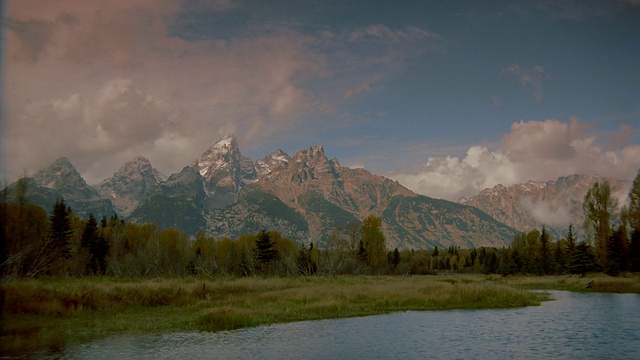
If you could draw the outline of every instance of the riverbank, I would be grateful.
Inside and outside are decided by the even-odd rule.
[[[623,279],[600,276],[585,278],[553,277],[510,277],[471,275],[441,275],[437,276],[393,277],[347,276],[343,277],[229,278],[207,280],[192,278],[180,279],[128,280],[109,278],[62,279],[2,281],[2,289],[4,293],[2,338],[3,354],[24,354],[35,349],[55,351],[72,344],[120,334],[151,333],[195,330],[210,331],[226,330],[282,322],[371,315],[406,310],[477,309],[519,307],[537,305],[546,298],[544,294],[528,292],[532,289],[549,289],[584,291],[584,285],[592,280],[592,290],[628,290],[615,292],[640,292],[639,277]]]

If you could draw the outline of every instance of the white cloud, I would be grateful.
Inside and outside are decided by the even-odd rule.
[[[455,200],[463,196],[470,196],[484,189],[500,184],[507,186],[531,180],[546,181],[573,174],[596,174],[624,179],[632,179],[640,167],[640,145],[628,145],[618,150],[605,150],[598,145],[599,134],[586,135],[587,126],[580,123],[575,117],[567,123],[556,120],[524,121],[514,123],[511,128],[511,132],[505,135],[497,148],[491,150],[483,146],[471,146],[464,158],[450,157],[431,157],[422,165],[410,171],[397,171],[390,176],[418,193],[434,197]]]
[[[570,203],[564,202],[560,199],[553,201],[545,201],[535,202],[528,198],[524,198],[521,204],[528,212],[535,221],[541,224],[555,228],[565,228],[570,224],[580,223],[579,217],[571,212],[572,208],[575,208]]]
[[[523,87],[530,88],[532,89],[537,103],[541,102],[543,98],[543,86],[545,81],[551,78],[551,76],[543,67],[538,65],[528,68],[524,68],[517,64],[513,64],[503,69],[501,72],[515,76]]]

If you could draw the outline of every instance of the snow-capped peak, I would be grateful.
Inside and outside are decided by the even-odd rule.
[[[257,172],[259,176],[270,174],[272,172],[277,168],[282,166],[286,166],[291,160],[290,156],[281,150],[279,148],[277,151],[267,156],[263,159],[256,160],[255,167]]]
[[[218,186],[226,186],[234,189],[244,184],[251,182],[255,179],[255,171],[252,160],[241,155],[236,139],[233,135],[228,135],[218,141],[205,151],[201,157],[192,164],[192,167],[199,172],[204,179],[207,186],[207,190],[213,191],[213,187]]]
[[[238,149],[237,141],[233,135],[228,135],[223,138],[211,146],[211,148],[206,152],[211,153],[227,153]]]

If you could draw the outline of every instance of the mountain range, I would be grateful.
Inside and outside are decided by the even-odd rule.
[[[497,220],[521,231],[530,231],[534,229],[540,229],[543,225],[558,238],[565,236],[570,224],[575,226],[574,231],[581,234],[584,217],[582,205],[585,196],[588,191],[595,183],[608,181],[612,190],[612,195],[621,205],[625,202],[631,187],[631,181],[609,178],[596,175],[571,175],[552,181],[530,181],[510,186],[497,185],[492,188],[485,189],[472,197],[458,199],[459,203],[476,207],[486,212]]]
[[[256,161],[242,155],[234,136],[228,136],[213,144],[195,161],[167,178],[154,168],[146,157],[139,156],[124,164],[113,176],[94,186],[89,186],[67,158],[60,158],[49,167],[28,178],[29,201],[49,211],[57,198],[63,198],[76,214],[85,218],[90,212],[97,216],[117,214],[122,218],[141,223],[153,221],[161,228],[176,227],[193,235],[200,229],[217,238],[234,238],[247,233],[255,233],[263,229],[273,230],[301,243],[313,242],[322,246],[330,246],[333,229],[346,227],[349,222],[358,223],[371,214],[380,217],[388,246],[403,249],[422,249],[453,246],[468,247],[491,246],[508,246],[514,234],[537,226],[539,218],[532,209],[548,200],[571,202],[585,196],[589,177],[571,177],[551,183],[526,183],[522,188],[497,186],[457,203],[416,194],[393,180],[372,174],[366,170],[342,167],[337,159],[328,159],[322,146],[309,147],[298,152],[292,157],[280,150]],[[575,191],[576,197],[567,195]]]

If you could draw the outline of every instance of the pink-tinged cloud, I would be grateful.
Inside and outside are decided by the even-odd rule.
[[[377,73],[374,77],[361,83],[354,87],[346,89],[344,92],[343,99],[347,100],[353,97],[357,97],[364,93],[371,91],[372,87],[379,81],[379,76]]]
[[[503,104],[497,97],[493,96],[490,97],[491,102],[494,107],[502,107],[503,105]]]
[[[541,66],[536,65],[530,68],[523,68],[516,64],[513,64],[503,69],[502,72],[516,77],[521,85],[526,88],[531,88],[537,103],[541,102],[543,98],[543,87],[545,81],[551,78],[551,75]]]
[[[498,147],[492,150],[484,146],[471,146],[464,158],[452,157],[431,157],[422,165],[410,171],[395,172],[392,177],[416,192],[430,196],[452,200],[472,195],[484,189],[500,184],[507,186],[532,180],[543,181],[554,180],[559,177],[575,174],[595,174],[623,179],[632,179],[640,168],[640,145],[628,145],[616,150],[606,150],[597,144],[606,134],[589,131],[593,130],[589,125],[581,124],[575,116],[568,123],[557,120],[523,121],[514,123],[510,132],[503,137]]]
[[[91,1],[77,0],[45,1],[23,0],[7,2],[6,10],[7,25],[3,30],[5,41],[5,127],[3,131],[3,145],[9,178],[38,170],[60,156],[68,156],[90,183],[101,181],[134,155],[144,154],[164,173],[170,173],[191,162],[222,136],[234,132],[244,150],[274,136],[290,137],[319,125],[310,121],[314,114],[336,114],[335,126],[341,126],[350,115],[340,108],[344,94],[339,90],[358,84],[347,97],[365,94],[377,80],[370,80],[382,72],[391,73],[407,58],[442,41],[437,35],[416,27],[393,29],[380,25],[368,26],[341,34],[326,32],[306,36],[285,27],[273,31],[247,34],[230,39],[218,38],[190,41],[175,36],[169,31],[181,10],[225,12],[243,5],[229,0],[183,2],[176,0]],[[332,88],[333,96],[312,88],[316,80],[334,77],[345,82]],[[320,125],[324,129],[332,127],[330,122]]]
[[[314,39],[289,31],[271,35],[248,36],[230,41],[213,39],[191,42],[171,36],[167,30],[178,10],[178,1],[127,1],[101,2],[67,1],[48,2],[14,1],[7,6],[7,17],[10,25],[4,29],[7,53],[5,67],[6,105],[3,144],[9,176],[38,170],[60,156],[68,156],[90,182],[100,181],[133,156],[144,153],[161,171],[169,173],[190,162],[220,137],[228,133],[235,133],[241,143],[253,143],[266,136],[299,126],[302,112],[316,105],[305,85],[325,72],[325,67],[306,46]],[[214,6],[219,12],[234,4],[218,0],[215,4],[203,3],[198,6]]]

